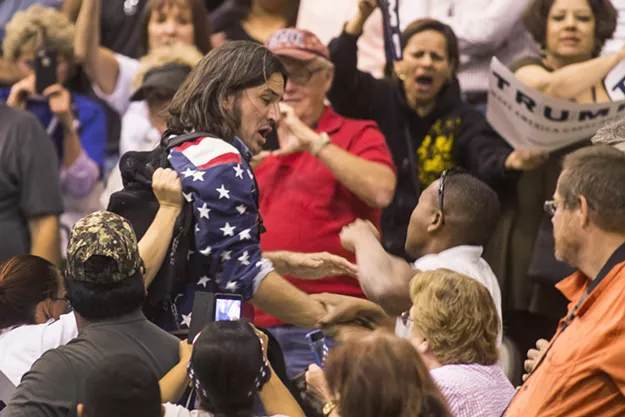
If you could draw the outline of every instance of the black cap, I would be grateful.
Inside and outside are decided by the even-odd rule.
[[[169,63],[162,66],[150,69],[144,76],[142,85],[132,94],[131,101],[140,101],[145,100],[145,93],[147,89],[153,88],[170,89],[176,92],[191,71],[191,67],[187,65],[176,63]]]

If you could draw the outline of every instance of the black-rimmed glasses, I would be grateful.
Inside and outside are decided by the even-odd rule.
[[[552,216],[554,215],[557,209],[557,204],[555,200],[548,200],[547,202],[546,200],[543,207],[545,212]]]
[[[457,167],[453,167],[443,171],[441,175],[438,187],[439,209],[441,213],[441,224],[445,225],[444,224],[444,198],[445,182],[447,178],[452,175],[464,172],[463,168]]]

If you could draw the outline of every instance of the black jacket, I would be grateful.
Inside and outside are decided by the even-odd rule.
[[[456,78],[441,91],[434,110],[429,116],[421,117],[406,103],[403,86],[398,80],[378,79],[369,74],[357,70],[357,37],[343,32],[339,37],[331,41],[329,48],[335,71],[334,83],[328,96],[335,110],[346,117],[376,121],[385,137],[398,170],[396,194],[391,205],[382,212],[383,243],[387,250],[401,256],[405,256],[403,248],[410,216],[417,203],[421,191],[437,179],[445,169],[459,165],[497,190],[508,182],[504,164],[512,148],[492,130],[481,113],[462,101],[459,85]]]

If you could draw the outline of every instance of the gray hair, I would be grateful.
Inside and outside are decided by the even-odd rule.
[[[596,145],[608,145],[615,148],[621,152],[625,152],[625,118],[607,125],[599,129],[596,134],[592,138],[592,143]]]

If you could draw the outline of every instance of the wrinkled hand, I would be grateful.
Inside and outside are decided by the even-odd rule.
[[[286,263],[289,274],[302,279],[318,279],[327,277],[348,275],[346,276],[357,277],[358,273],[358,267],[347,260],[343,257],[326,252],[312,253],[306,253],[286,252],[283,259]]]
[[[524,368],[527,373],[522,376],[524,382],[529,376],[529,375],[533,370],[539,358],[547,347],[549,343],[546,339],[541,339],[536,342],[536,349],[530,349],[527,354],[528,359],[524,363]]]
[[[506,169],[520,171],[528,171],[536,169],[544,163],[549,157],[548,153],[531,150],[522,148],[518,148],[511,153],[506,159],[505,164]]]
[[[182,188],[181,182],[176,171],[168,168],[158,168],[154,173],[152,179],[152,189],[161,208],[172,208],[179,212],[182,210],[183,203]]]
[[[15,108],[25,109],[27,101],[28,96],[35,94],[35,76],[31,75],[17,82],[12,86],[8,97],[6,102],[8,106]]]
[[[358,323],[366,325],[368,329],[383,328],[394,329],[395,319],[387,315],[383,309],[378,305],[368,300],[352,297],[335,294],[325,293],[310,295],[314,299],[320,301],[325,307],[327,311],[325,315],[317,322],[317,326],[324,327],[335,324],[350,323]]]
[[[320,137],[316,132],[309,127],[296,116],[293,109],[286,104],[280,102],[281,118],[278,124],[278,136],[281,141],[281,145],[280,149],[273,152],[274,156],[283,156],[298,152],[302,152],[310,150],[312,143]]]
[[[379,242],[380,238],[379,233],[375,226],[368,220],[357,219],[357,220],[346,226],[344,226],[339,235],[343,248],[352,252],[355,251],[356,242],[366,235],[373,235]]]
[[[324,371],[320,367],[315,364],[309,365],[309,367],[305,375],[306,383],[306,391],[314,397],[314,399],[323,404],[329,402],[332,398],[332,396],[326,380]]]
[[[43,95],[49,99],[49,107],[51,111],[61,122],[66,127],[70,127],[73,121],[72,104],[71,96],[68,90],[59,84],[55,84],[50,86],[43,91]]]
[[[253,170],[255,170],[267,157],[271,155],[271,151],[262,151],[257,154],[253,156],[250,162],[250,165]]]
[[[184,340],[180,342],[179,347],[179,362],[182,363],[187,364],[190,362],[193,350],[193,344],[189,344],[188,340]]]

